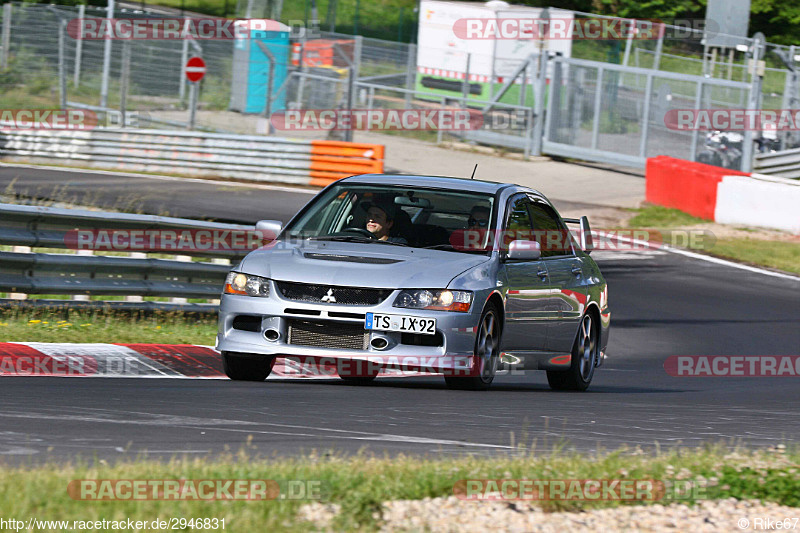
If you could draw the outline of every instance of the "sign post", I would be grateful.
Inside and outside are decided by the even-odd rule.
[[[190,58],[187,62],[184,70],[187,78],[190,83],[190,103],[189,101],[190,115],[187,129],[192,130],[195,128],[197,101],[197,86],[200,80],[204,77],[206,70],[206,64],[202,58],[196,56]]]

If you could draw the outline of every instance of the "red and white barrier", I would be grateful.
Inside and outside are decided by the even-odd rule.
[[[724,176],[717,188],[717,199],[714,216],[716,222],[730,224],[767,227],[800,234],[800,181],[784,178],[753,174],[749,176]]]
[[[0,377],[15,376],[160,378],[228,379],[224,373],[220,353],[208,346],[159,344],[45,343],[32,342],[16,343],[0,343]],[[337,369],[335,364],[314,364],[288,358],[278,358],[268,379],[337,379]],[[377,377],[408,377],[430,375],[430,373],[402,371],[390,368],[380,372]]]
[[[721,223],[762,227],[800,233],[800,211],[797,207],[800,203],[800,182],[789,179],[746,173],[709,165],[663,156],[648,159],[646,169],[646,200],[651,203],[681,210],[696,217]]]

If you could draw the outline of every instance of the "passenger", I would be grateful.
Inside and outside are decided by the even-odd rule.
[[[489,222],[490,209],[487,206],[475,205],[470,212],[470,216],[468,220],[468,229],[473,230],[484,230],[488,228]]]

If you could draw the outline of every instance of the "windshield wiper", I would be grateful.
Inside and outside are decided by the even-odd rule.
[[[410,245],[397,242],[384,241],[377,239],[372,239],[355,235],[327,235],[325,236],[309,237],[309,240],[324,241],[354,242],[361,243],[373,243],[395,245],[408,247]]]
[[[490,250],[480,249],[470,249],[458,248],[450,244],[438,244],[424,247],[424,249],[439,250],[453,251],[461,253],[481,254],[485,254]]]
[[[331,241],[354,242],[365,243],[376,242],[376,240],[368,238],[355,235],[327,235],[325,236],[309,237],[308,240],[323,241]]]

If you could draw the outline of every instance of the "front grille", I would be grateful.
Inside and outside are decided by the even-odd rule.
[[[361,350],[367,350],[369,334],[361,324],[334,322],[314,322],[295,320],[291,320],[288,327],[287,344],[304,346]]]
[[[392,289],[378,289],[309,284],[305,284],[281,281],[275,281],[278,289],[283,297],[289,300],[321,304],[325,303],[337,305],[376,305],[382,302],[392,293]]]

